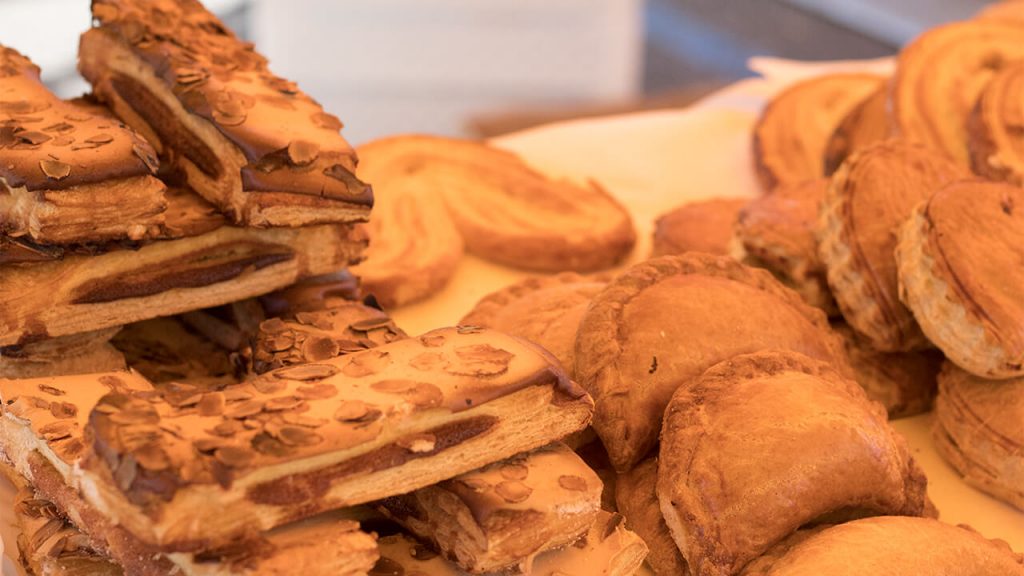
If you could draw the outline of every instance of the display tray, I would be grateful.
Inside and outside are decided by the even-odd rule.
[[[759,112],[771,95],[800,78],[836,70],[887,70],[892,66],[889,60],[848,62],[806,63],[760,58],[752,60],[750,67],[761,75],[732,85],[685,109],[642,113],[554,124],[499,138],[494,143],[518,153],[537,168],[553,175],[574,179],[598,181],[630,209],[637,228],[638,242],[629,262],[644,260],[649,252],[653,221],[658,215],[682,203],[717,196],[753,197],[760,193],[752,166],[749,134]],[[1024,551],[1024,513],[965,484],[937,454],[929,437],[930,414],[894,421],[894,425],[907,439],[929,482],[929,494],[939,511],[941,520],[954,524],[968,524],[987,537],[1005,539],[1016,551]],[[412,335],[457,322],[483,296],[529,274],[466,256],[445,290],[428,300],[392,311],[397,324]],[[11,516],[13,488],[0,478],[0,551],[7,542],[3,575],[16,575],[16,534]]]

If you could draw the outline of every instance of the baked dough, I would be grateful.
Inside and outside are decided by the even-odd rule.
[[[852,109],[840,123],[832,134],[826,146],[824,160],[824,176],[831,176],[848,157],[861,148],[890,137],[891,127],[887,111],[888,93],[888,82],[882,82],[878,88]]]
[[[658,468],[658,496],[664,519],[692,574],[732,575],[801,526],[828,518],[885,514],[918,516],[925,513],[926,479],[914,461],[905,440],[889,426],[883,406],[868,400],[861,388],[828,365],[793,352],[769,351],[733,357],[678,388],[665,412]]]
[[[1020,131],[1024,125],[1024,64],[1019,63],[1004,68],[995,75],[982,92],[969,120],[968,130],[972,168],[976,173],[995,180],[1003,180],[1019,186],[1024,186],[1024,134]],[[1021,9],[1024,13],[1024,4]]]
[[[47,339],[19,346],[9,346],[0,348],[0,378],[29,378],[60,375],[121,370],[126,368],[125,358],[109,341],[120,329],[116,327],[96,331]]]
[[[700,201],[685,204],[662,215],[656,220],[653,238],[652,257],[677,254],[693,251],[721,255],[729,255],[738,213],[750,201],[746,199],[715,199]]]
[[[615,496],[618,509],[625,517],[627,527],[643,539],[649,550],[647,562],[658,576],[684,576],[689,574],[686,562],[671,535],[662,515],[656,491],[658,466],[656,458],[649,458],[636,466],[633,470],[619,475],[617,479]]]
[[[231,358],[231,352],[189,329],[179,315],[152,319],[127,325],[112,339],[112,344],[123,354],[128,367],[138,372],[153,384],[175,382],[191,384],[204,388],[216,388],[238,382],[242,367]],[[111,370],[81,370],[78,374],[115,371]]]

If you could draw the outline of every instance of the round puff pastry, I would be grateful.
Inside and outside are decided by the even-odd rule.
[[[969,483],[994,496],[1024,510],[1024,377],[997,381],[985,380],[972,375],[947,362],[939,377],[939,392],[936,403],[932,434],[937,450]]]
[[[911,313],[899,300],[896,264],[893,254],[897,242],[898,230],[917,204],[926,199],[942,185],[967,174],[940,154],[924,147],[899,140],[889,140],[865,148],[851,156],[834,175],[821,207],[817,233],[820,256],[826,267],[828,283],[847,322],[875,349],[888,352],[908,350],[924,346],[926,342]]]
[[[732,356],[770,348],[787,348],[833,363],[848,371],[841,340],[831,331],[824,313],[806,304],[798,294],[780,284],[769,272],[743,266],[731,258],[692,252],[681,256],[666,256],[639,263],[621,274],[597,295],[582,319],[576,342],[576,377],[595,399],[596,411],[592,425],[607,449],[613,466],[620,472],[627,471],[650,453],[657,440],[665,407],[678,385],[701,374],[705,369]]]
[[[1024,189],[1008,184],[976,180],[959,182],[942,188],[916,210],[901,231],[896,256],[899,266],[900,297],[913,312],[924,333],[951,360],[969,372],[985,378],[1005,378],[1024,375],[1024,218]]]
[[[743,262],[749,265],[766,268],[786,285],[794,289],[810,304],[823,310],[830,316],[838,316],[838,309],[827,284],[824,267],[818,255],[815,232],[819,207],[828,185],[828,179],[816,179],[793,185],[779,186],[773,193],[754,200],[741,210],[737,221],[735,234],[743,249]]]
[[[930,29],[904,48],[898,59],[890,94],[890,112],[896,134],[912,141],[919,142],[943,153],[966,169],[970,166],[968,149],[967,120],[982,90],[995,73],[1008,62],[1024,58],[1024,25],[1009,20],[986,19],[953,23]]]
[[[824,157],[824,171],[826,176],[831,176],[852,153],[866,146],[887,138],[891,132],[887,110],[888,92],[887,83],[883,82],[878,88],[850,111],[832,134],[826,146]]]
[[[747,203],[748,199],[717,198],[685,204],[666,213],[656,220],[653,236],[652,257],[674,254],[680,254],[691,251],[723,255],[729,255],[734,227],[738,213]]]
[[[660,449],[657,493],[666,524],[693,573],[704,575],[732,575],[801,526],[828,518],[882,514],[917,515],[924,514],[926,478],[913,460],[904,439],[889,426],[883,407],[869,400],[861,388],[828,365],[793,352],[772,350],[736,357],[716,365],[676,391],[666,411]]]
[[[618,510],[626,517],[627,528],[639,535],[647,545],[649,551],[646,561],[658,576],[677,576],[689,574],[687,565],[668,530],[661,512],[656,491],[658,465],[656,458],[650,458],[640,463],[632,470],[617,477],[615,491],[615,497]]]
[[[1019,63],[1005,68],[996,75],[983,91],[970,117],[968,128],[972,167],[975,172],[994,180],[1004,180],[1020,186],[1024,185],[1024,111],[1024,63]]]
[[[797,83],[774,97],[764,110],[754,129],[753,142],[755,165],[763,190],[770,193],[776,186],[796,183],[825,176],[822,157],[827,143],[837,126],[857,104],[874,91],[885,81],[883,77],[870,74],[829,74]]]
[[[988,540],[968,527],[958,527],[927,518],[884,516],[863,519],[831,527],[810,535],[797,542],[785,542],[780,545],[790,548],[778,554],[770,553],[752,563],[742,572],[742,576],[859,576],[881,574],[893,576],[1021,576],[1024,572],[1024,558],[1013,552],[1005,542]]]

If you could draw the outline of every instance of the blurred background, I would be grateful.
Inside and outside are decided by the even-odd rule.
[[[345,134],[355,144],[383,135],[410,131],[475,137],[491,136],[554,120],[649,108],[681,106],[722,85],[750,74],[745,61],[754,54],[813,60],[887,56],[928,26],[970,16],[987,2],[979,0],[529,0],[205,0],[207,4],[270,59],[273,71],[294,80],[346,123]],[[58,93],[71,97],[89,89],[74,70],[78,34],[89,26],[89,0],[0,0],[0,20],[6,24],[0,41],[25,53],[42,67],[44,78]]]

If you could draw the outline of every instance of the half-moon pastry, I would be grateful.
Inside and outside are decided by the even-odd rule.
[[[747,199],[714,198],[714,199],[687,203],[660,216],[656,221],[653,236],[652,257],[676,254],[692,251],[729,256],[733,237],[733,231],[739,211],[748,203]]]
[[[877,89],[852,109],[837,127],[829,139],[825,149],[824,162],[824,176],[831,176],[848,157],[856,151],[871,144],[884,140],[889,137],[891,129],[887,112],[888,92],[888,82],[883,82]]]
[[[896,262],[893,253],[898,240],[899,228],[917,205],[941,186],[968,174],[940,153],[900,140],[888,140],[862,149],[847,160],[834,175],[822,205],[818,228],[819,254],[826,267],[828,283],[847,322],[876,350],[889,352],[921,348],[926,342],[911,313],[899,300]]]
[[[1005,378],[1024,375],[1024,266],[1024,189],[1004,183],[965,180],[942,188],[915,211],[902,230],[896,255],[899,265],[900,297],[913,313],[925,334],[952,361],[969,372],[985,378]]]
[[[465,325],[490,328],[529,340],[538,344],[553,354],[570,374],[574,374],[575,360],[575,342],[580,322],[593,297],[607,285],[607,278],[586,277],[575,273],[568,272],[549,277],[534,277],[518,282],[484,297],[477,304],[459,323]]]
[[[988,540],[968,527],[951,525],[929,518],[882,516],[862,519],[830,527],[802,538],[798,543],[783,542],[790,549],[767,555],[752,563],[742,572],[742,576],[862,576],[872,574],[883,574],[895,576],[1019,576],[1024,573],[1024,557],[1013,552],[1005,542]]]
[[[912,458],[905,440],[889,426],[883,406],[868,400],[862,388],[826,364],[793,352],[768,351],[735,357],[710,368],[699,377],[679,387],[666,410],[660,449],[657,490],[663,517],[692,574],[731,575],[800,527],[825,517],[879,515],[920,515],[924,514],[926,479]]]
[[[1000,68],[1015,60],[1024,59],[1024,42],[1020,42],[1024,29],[1024,25],[1010,21],[987,19],[951,23],[928,30],[903,49],[899,56],[890,94],[890,111],[896,135],[927,146],[944,154],[965,169],[970,167],[967,127],[968,118],[986,84]]]
[[[815,234],[820,205],[828,188],[828,179],[816,179],[797,184],[778,186],[772,194],[753,200],[740,211],[736,222],[735,235],[743,250],[745,264],[770,270],[783,284],[794,289],[810,304],[823,310],[831,317],[839,314],[827,283],[825,267],[819,258]]]
[[[383,139],[361,147],[360,154],[364,162],[374,162],[374,185],[386,191],[397,179],[404,186],[415,186],[431,192],[430,203],[442,198],[468,250],[488,260],[523,269],[554,272],[567,271],[587,272],[610,267],[627,257],[635,242],[635,233],[630,216],[620,203],[594,182],[586,186],[549,178],[533,170],[516,155],[478,142],[423,135],[407,135]],[[441,226],[442,222],[429,221],[430,226]]]
[[[939,376],[939,393],[936,399],[932,435],[938,452],[972,485],[1024,511],[1024,378],[1020,377],[997,381],[986,380],[970,374],[947,362]]]
[[[252,226],[298,226],[321,223],[348,223],[366,221],[373,201],[372,189],[355,177],[356,154],[340,134],[341,122],[289,81],[270,73],[266,60],[197,1],[101,0],[92,3],[92,16],[97,25],[81,36],[78,67],[102,101],[153,144],[169,168],[183,173],[189,185],[236,223]]]
[[[829,74],[796,83],[775,96],[767,105],[754,128],[753,143],[755,166],[764,192],[770,192],[777,186],[794,184],[808,180],[820,178],[825,175],[822,159],[829,139],[839,124],[853,108],[881,86],[885,78],[872,74]]]
[[[972,168],[977,173],[993,180],[1004,180],[1019,186],[1024,185],[1024,111],[1024,64],[1019,63],[1007,67],[998,72],[984,89],[970,117],[968,129]],[[1021,9],[1024,13],[1024,4]]]
[[[627,471],[648,455],[657,441],[663,410],[677,387],[702,373],[708,367],[738,354],[749,353],[768,348],[791,349],[834,364],[848,372],[841,341],[831,331],[823,312],[806,304],[796,293],[782,285],[769,272],[744,266],[729,257],[690,253],[680,256],[664,256],[635,265],[612,281],[594,300],[582,319],[576,343],[577,380],[595,397],[596,409],[593,426],[602,440],[617,471]]]
[[[636,466],[633,470],[619,475],[616,482],[616,503],[619,511],[625,516],[627,528],[637,533],[647,545],[649,552],[646,560],[657,576],[677,576],[689,574],[687,565],[670,533],[662,515],[656,491],[658,466],[656,458],[649,458]]]

